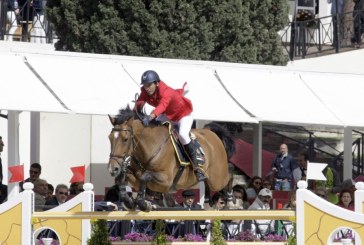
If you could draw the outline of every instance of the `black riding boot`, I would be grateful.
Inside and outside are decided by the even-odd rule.
[[[203,181],[207,178],[206,177],[203,172],[202,168],[204,163],[204,159],[203,155],[200,150],[198,146],[196,145],[194,141],[191,141],[190,143],[184,146],[187,152],[191,159],[194,171],[195,171],[198,182]]]

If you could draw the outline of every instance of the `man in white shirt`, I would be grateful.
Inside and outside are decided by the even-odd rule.
[[[253,203],[249,206],[248,210],[270,210],[270,204],[269,204],[272,198],[272,191],[266,188],[262,188],[258,194],[258,196]],[[253,220],[251,226],[251,231],[256,234],[258,238],[263,237],[273,232],[274,230],[274,220]]]

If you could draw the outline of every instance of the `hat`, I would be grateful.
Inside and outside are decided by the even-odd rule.
[[[125,189],[127,193],[132,193],[133,192],[131,187],[129,186],[125,186]]]
[[[265,188],[261,189],[258,195],[263,196],[268,196],[272,197],[272,193],[271,190],[267,189],[268,188]]]
[[[186,190],[182,192],[182,196],[185,197],[195,196],[195,195],[194,191],[193,191],[189,189],[187,190]]]

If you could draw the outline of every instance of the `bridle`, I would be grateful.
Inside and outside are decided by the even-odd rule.
[[[123,176],[123,180],[125,180],[126,176],[125,172],[126,173],[128,168],[131,164],[131,152],[134,151],[135,147],[136,147],[137,143],[135,143],[133,128],[131,127],[128,129],[124,129],[113,127],[112,130],[112,132],[121,132],[125,131],[126,132],[130,132],[131,136],[131,140],[129,142],[127,150],[127,154],[125,154],[125,156],[118,155],[111,152],[109,157],[117,162],[121,170],[120,169],[120,173],[124,173]],[[117,144],[120,142],[116,142],[116,143],[113,149],[117,149]]]

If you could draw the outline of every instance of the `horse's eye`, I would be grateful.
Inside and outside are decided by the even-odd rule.
[[[124,139],[123,142],[126,143],[128,142],[128,139]]]

